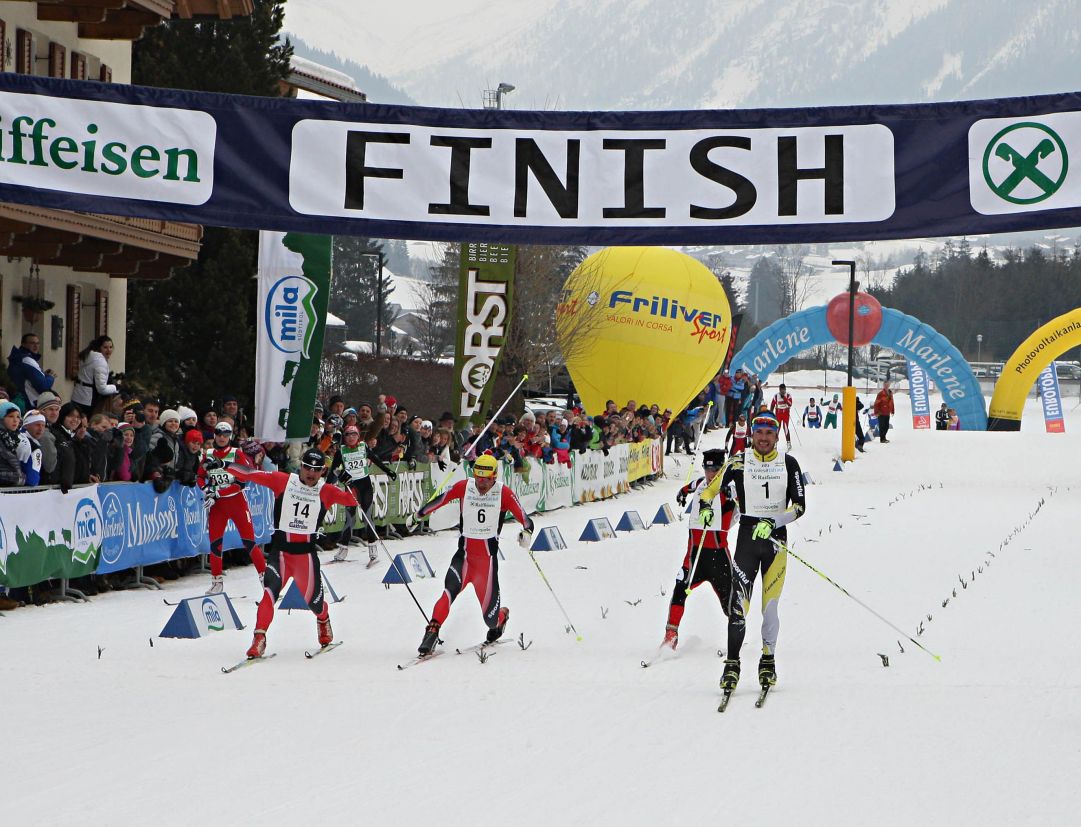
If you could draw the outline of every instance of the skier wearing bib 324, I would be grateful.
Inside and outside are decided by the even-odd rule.
[[[498,461],[491,454],[482,454],[475,462],[471,478],[457,482],[442,494],[424,505],[417,513],[418,521],[451,502],[459,502],[460,515],[458,547],[446,575],[444,592],[437,602],[418,650],[421,655],[430,655],[438,642],[438,632],[449,614],[451,605],[467,584],[472,583],[488,629],[487,640],[490,644],[500,638],[509,617],[509,608],[501,607],[498,574],[498,541],[505,514],[508,510],[522,526],[518,539],[520,546],[528,549],[532,543],[533,522],[525,513],[516,495],[506,486],[496,480]]]
[[[709,504],[719,490],[734,486],[741,515],[733,564],[732,600],[729,607],[728,654],[720,687],[727,691],[734,689],[741,673],[739,655],[746,632],[746,623],[755,576],[762,569],[762,629],[763,651],[759,664],[759,681],[764,687],[776,683],[775,651],[779,629],[778,605],[783,587],[786,568],[786,554],[773,544],[773,539],[783,542],[787,539],[786,525],[800,517],[807,510],[800,466],[794,457],[777,451],[779,423],[775,415],[763,411],[752,419],[751,445],[741,457],[733,457],[723,474],[715,478],[702,492],[699,505],[704,525],[713,517]]]
[[[368,451],[368,445],[360,437],[360,432],[356,425],[349,425],[344,427],[343,442],[335,454],[328,473],[328,478],[345,484],[352,490],[358,501],[359,507],[347,509],[346,525],[342,533],[334,560],[339,562],[346,560],[354,531],[357,527],[358,510],[363,512],[360,517],[359,534],[368,545],[369,565],[373,564],[377,558],[375,545],[378,539],[372,529],[373,522],[370,511],[374,498],[374,485],[369,475],[369,464],[374,464],[392,481],[396,480],[398,474]]]
[[[663,645],[674,650],[678,642],[678,629],[684,613],[688,590],[693,590],[704,582],[708,582],[721,602],[722,609],[727,616],[731,589],[731,570],[728,557],[727,538],[735,506],[721,490],[710,503],[714,511],[721,511],[720,525],[703,527],[700,520],[700,502],[696,494],[716,478],[724,464],[725,452],[719,448],[703,452],[704,476],[692,481],[680,489],[676,498],[678,505],[685,506],[689,497],[695,496],[689,516],[689,532],[687,549],[671,600]],[[694,559],[700,555],[696,566]],[[693,568],[693,581],[690,576]]]
[[[254,471],[235,465],[229,466],[228,471],[239,479],[269,488],[275,494],[274,513],[275,529],[271,540],[264,580],[264,593],[258,608],[253,642],[247,653],[248,658],[262,657],[265,651],[267,630],[273,619],[275,603],[285,582],[291,576],[317,620],[319,646],[328,646],[333,640],[328,607],[324,600],[316,539],[325,512],[332,504],[355,508],[358,504],[352,493],[326,484],[322,478],[327,458],[316,448],[309,448],[302,454],[300,469],[295,473]]]

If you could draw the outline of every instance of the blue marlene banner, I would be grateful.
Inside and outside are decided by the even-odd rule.
[[[0,77],[0,200],[48,207],[260,229],[396,238],[524,243],[663,244],[785,243],[974,234],[1081,225],[1081,167],[1068,156],[1081,150],[1081,93],[951,103],[786,109],[631,112],[550,112],[463,110],[258,98],[108,84],[2,73]]]

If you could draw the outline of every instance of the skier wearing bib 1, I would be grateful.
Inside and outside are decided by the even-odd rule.
[[[699,505],[704,525],[713,519],[710,503],[719,490],[734,486],[741,515],[734,558],[732,600],[729,608],[728,653],[721,685],[724,690],[734,689],[740,674],[739,654],[746,634],[746,622],[755,576],[762,569],[762,628],[763,650],[759,665],[759,681],[764,686],[776,683],[775,651],[779,629],[778,605],[783,587],[786,568],[786,555],[774,545],[773,538],[783,542],[787,539],[786,525],[800,517],[806,510],[805,494],[799,465],[793,456],[777,452],[779,423],[775,415],[763,411],[752,419],[751,447],[741,457],[733,457],[723,474],[717,477],[702,491]]]
[[[328,607],[324,600],[317,546],[315,542],[325,512],[331,505],[358,506],[352,493],[326,484],[322,478],[327,458],[316,448],[308,448],[301,457],[301,464],[297,473],[253,471],[233,464],[227,470],[236,478],[269,488],[275,493],[273,533],[264,578],[264,593],[258,608],[253,642],[247,653],[248,658],[262,657],[265,651],[267,630],[273,619],[275,603],[285,583],[291,576],[317,620],[319,646],[325,646],[334,641]]]
[[[475,462],[471,478],[456,483],[439,496],[422,506],[417,515],[418,521],[451,502],[460,502],[459,544],[446,575],[444,591],[435,606],[418,651],[423,655],[431,654],[438,642],[438,632],[449,614],[451,605],[467,584],[472,583],[488,629],[487,640],[494,643],[502,634],[509,616],[509,608],[501,607],[498,574],[498,541],[505,514],[508,510],[523,527],[518,538],[520,546],[529,549],[532,540],[533,522],[525,513],[516,495],[506,486],[496,480],[498,461],[491,454],[482,454]]]
[[[710,503],[714,511],[721,510],[720,526],[703,528],[700,518],[700,500],[695,496],[689,516],[689,531],[687,549],[671,600],[663,645],[675,650],[678,642],[678,630],[684,611],[688,593],[703,583],[708,582],[721,602],[722,609],[727,616],[730,601],[731,577],[727,546],[727,536],[735,507],[734,502],[728,499],[721,490]],[[697,478],[681,488],[676,497],[678,505],[685,506],[688,499],[712,482],[723,469],[725,454],[720,448],[703,452],[703,477]],[[701,554],[696,566],[694,558]]]
[[[245,454],[229,444],[234,430],[228,422],[219,422],[215,427],[212,447],[205,452],[198,471],[199,482],[203,489],[208,514],[210,549],[209,559],[213,583],[205,594],[217,594],[223,592],[223,540],[225,530],[229,522],[233,523],[259,575],[263,575],[266,568],[265,556],[256,542],[251,513],[240,484],[224,469],[229,462],[250,467],[251,463]]]
[[[369,563],[373,563],[377,557],[375,544],[378,538],[373,531],[370,511],[374,497],[374,487],[369,475],[369,466],[373,463],[392,481],[397,478],[397,474],[368,451],[368,446],[360,437],[359,427],[349,424],[343,431],[343,443],[335,454],[328,473],[328,478],[347,484],[357,498],[359,508],[368,517],[360,516],[361,523],[359,529],[360,536],[368,545]],[[351,539],[357,523],[357,508],[348,508],[346,519],[346,526],[342,533],[334,560],[343,561],[347,559]]]

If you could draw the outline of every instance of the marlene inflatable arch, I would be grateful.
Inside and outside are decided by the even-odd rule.
[[[1023,342],[1005,363],[1000,379],[996,383],[990,405],[988,430],[1003,431],[1016,431],[1020,429],[1023,408],[1029,391],[1035,383],[1040,373],[1056,358],[1072,348],[1081,346],[1081,308],[1077,308],[1054,319],[1038,329]]]
[[[932,327],[894,309],[882,308],[882,326],[871,340],[875,344],[891,349],[923,367],[940,391],[948,405],[956,410],[963,430],[986,430],[987,414],[981,388],[970,367],[960,353],[945,337]],[[774,323],[751,339],[734,358],[732,365],[756,374],[763,380],[780,366],[809,348],[837,342],[828,328],[825,305],[798,312]]]

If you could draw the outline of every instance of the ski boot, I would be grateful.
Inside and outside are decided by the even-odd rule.
[[[205,595],[211,595],[220,594],[224,591],[223,579],[224,579],[222,575],[212,576],[211,585],[205,593]]]
[[[730,692],[735,689],[740,677],[740,663],[739,659],[726,659],[724,663],[724,671],[720,683],[720,688],[726,692]]]
[[[759,680],[760,684],[763,688],[775,685],[777,680],[777,676],[775,663],[775,659],[773,655],[762,655],[759,664]]]
[[[253,637],[253,641],[246,654],[247,658],[252,659],[260,658],[264,656],[266,645],[266,633],[262,630],[256,630]]]
[[[678,644],[678,627],[672,624],[666,624],[665,635],[661,645],[662,647],[666,647],[672,650],[675,650]]]
[[[486,639],[486,643],[493,643],[499,639],[502,635],[506,624],[510,615],[509,608],[503,607],[499,609],[497,616],[497,625],[493,628],[489,629]]]
[[[368,565],[369,567],[375,564],[377,560],[378,555],[376,546],[375,542],[368,545],[368,550],[369,560]]]
[[[432,619],[426,628],[424,637],[418,649],[419,654],[423,656],[431,654],[439,641],[438,634],[440,630],[440,624]]]
[[[333,562],[344,562],[347,558],[350,550],[348,544],[338,543],[337,550],[333,558]]]
[[[320,647],[326,646],[333,642],[334,635],[330,621],[329,616],[324,620],[317,620],[318,640]]]

